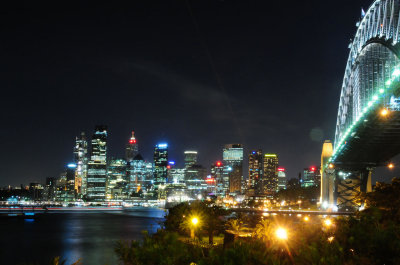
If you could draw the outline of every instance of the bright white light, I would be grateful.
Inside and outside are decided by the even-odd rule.
[[[393,73],[392,76],[395,77],[396,77],[400,76],[400,69],[398,69],[396,68]]]
[[[279,228],[276,230],[276,234],[277,238],[281,239],[282,240],[287,240],[288,237],[287,232],[284,228]]]

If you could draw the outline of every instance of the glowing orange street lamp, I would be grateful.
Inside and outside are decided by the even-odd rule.
[[[394,164],[393,163],[389,163],[388,166],[389,169],[393,169],[394,168]]]
[[[389,114],[389,110],[385,108],[381,110],[380,115],[384,117],[388,115]]]
[[[190,231],[191,229],[191,238],[194,239],[195,235],[195,228],[197,225],[199,221],[197,217],[193,217],[191,220],[191,224],[192,224]]]

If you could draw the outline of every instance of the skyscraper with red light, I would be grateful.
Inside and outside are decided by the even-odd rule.
[[[304,168],[303,175],[303,176],[300,181],[301,181],[301,185],[302,187],[319,186],[321,181],[319,180],[321,179],[320,168],[316,166],[311,166],[307,168]]]
[[[134,157],[139,153],[138,148],[138,146],[137,141],[134,134],[134,131],[132,131],[132,133],[131,138],[130,138],[126,147],[126,154],[125,152],[126,161],[129,162],[133,161]]]
[[[218,161],[212,165],[211,166],[211,177],[215,182],[215,195],[222,196],[224,196],[227,188],[223,184],[227,181],[224,181],[224,166],[222,162],[220,161]],[[229,180],[230,179],[226,180],[229,181]]]
[[[279,167],[277,168],[278,174],[277,173],[278,178],[278,182],[277,191],[281,190],[286,189],[286,179],[285,168],[281,167]]]

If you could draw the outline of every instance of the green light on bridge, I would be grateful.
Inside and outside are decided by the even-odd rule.
[[[339,151],[343,149],[346,143],[347,142],[345,141],[350,133],[353,137],[353,129],[357,127],[357,124],[361,121],[359,120],[364,120],[363,117],[367,114],[374,104],[378,102],[380,98],[380,94],[384,94],[385,93],[387,89],[389,89],[393,82],[396,78],[400,77],[400,70],[398,65],[393,72],[391,78],[385,82],[386,88],[382,88],[378,90],[378,91],[367,104],[364,108],[360,114],[360,115],[345,132],[342,137],[334,151],[331,158],[329,159],[329,163],[334,162],[337,156]]]

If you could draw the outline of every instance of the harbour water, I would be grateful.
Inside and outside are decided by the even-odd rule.
[[[128,211],[94,212],[45,213],[34,219],[0,219],[0,264],[49,264],[53,258],[59,256],[70,264],[80,259],[83,265],[119,264],[113,248],[118,240],[140,240],[142,236],[142,231],[146,230],[150,232],[156,231],[165,214],[163,209],[138,207]]]

